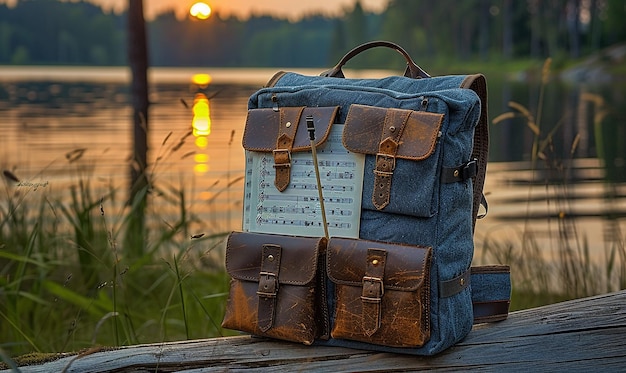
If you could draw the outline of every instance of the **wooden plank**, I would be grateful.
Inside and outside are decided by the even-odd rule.
[[[80,372],[155,372],[209,372],[218,371],[241,372],[295,372],[301,371],[340,372],[389,372],[430,370],[465,371],[470,368],[499,371],[522,370],[596,371],[601,370],[618,371],[626,368],[626,291],[608,294],[512,313],[508,320],[499,323],[477,325],[466,339],[457,345],[434,357],[421,357],[362,351],[341,348],[317,346],[313,347],[246,336],[132,346],[106,351],[96,351],[80,356],[70,356],[40,365],[20,368],[22,372],[49,372],[53,371]]]

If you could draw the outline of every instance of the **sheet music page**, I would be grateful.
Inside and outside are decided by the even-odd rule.
[[[311,151],[292,153],[291,180],[287,189],[280,193],[274,185],[275,172],[272,153],[246,152],[246,182],[244,188],[244,208],[243,229],[252,232],[272,233],[320,237],[324,235],[314,164]],[[361,206],[362,182],[365,159],[365,155],[352,153],[344,148],[341,141],[343,125],[333,124],[328,140],[317,148],[318,163],[329,233],[330,236],[349,237],[358,238]]]

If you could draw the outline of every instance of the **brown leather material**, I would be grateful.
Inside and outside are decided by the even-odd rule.
[[[439,297],[444,298],[456,295],[465,289],[470,285],[470,279],[471,271],[469,268],[468,270],[456,277],[446,281],[439,281]]]
[[[388,110],[406,111],[410,113],[403,128],[395,158],[418,161],[426,159],[434,152],[444,114],[433,113],[400,109],[389,109],[355,104],[350,106],[346,121],[342,139],[345,149],[355,153],[376,155],[379,151],[384,129],[393,124],[385,121]],[[404,120],[403,116],[398,116],[396,120]],[[400,129],[400,124],[395,127]]]
[[[472,274],[510,274],[510,265],[494,264],[492,265],[487,265],[471,266],[470,270]]]
[[[343,73],[342,68],[349,60],[366,50],[376,47],[386,47],[395,50],[405,58],[407,66],[404,73],[404,76],[416,79],[431,77],[415,63],[407,52],[400,46],[394,43],[386,41],[372,41],[360,45],[354,48],[343,57],[335,67],[319,75],[321,76],[343,78],[345,77]],[[268,83],[268,86],[275,84],[275,78]]]
[[[278,282],[280,267],[281,252],[282,248],[278,245],[269,244],[262,246],[261,268],[259,278],[259,283],[257,293],[259,297],[258,312],[258,323],[260,331],[265,332],[273,326],[279,282]]]
[[[248,111],[242,142],[244,149],[249,151],[264,152],[272,152],[276,147],[277,141],[280,135],[279,130],[281,118],[281,111],[287,108],[281,107],[276,111],[271,108],[252,109]],[[311,144],[306,124],[306,117],[310,115],[313,117],[316,131],[315,142],[316,146],[323,144],[328,138],[332,124],[335,122],[339,107],[305,107],[300,116],[291,151],[293,152],[310,151]]]
[[[315,298],[324,293],[319,287],[324,285],[324,281],[318,279],[325,274],[318,272],[320,257],[323,256],[327,240],[322,238],[297,237],[256,233],[234,232],[229,235],[226,251],[226,269],[231,278],[230,290],[222,327],[269,337],[308,344],[312,344],[315,338],[327,334],[322,321],[328,315],[320,316],[319,301]]]
[[[372,204],[380,211],[389,204],[390,198],[392,178],[395,167],[395,158],[397,154],[404,128],[412,111],[391,108],[386,110],[378,152],[376,156],[376,160],[374,172],[374,185],[372,199]]]
[[[485,323],[489,323],[507,320],[510,302],[507,298],[507,300],[492,301],[486,302],[473,302],[474,324]]]
[[[430,282],[429,271],[431,263],[431,248],[344,238],[330,238],[327,253],[327,273],[329,278],[335,285],[335,300],[334,321],[331,332],[333,338],[353,340],[394,347],[421,347],[430,337]]]
[[[338,107],[282,107],[275,110],[271,108],[249,110],[246,122],[243,139],[243,145],[246,150],[261,152],[273,152],[274,166],[276,174],[274,183],[278,191],[284,191],[290,183],[291,169],[291,154],[294,152],[311,150],[311,143],[305,122],[308,115],[313,118],[316,130],[316,147],[326,141],[338,111]]]
[[[291,153],[295,137],[304,107],[286,107],[279,110],[280,116],[278,131],[278,136],[273,154],[274,158],[275,178],[274,183],[278,191],[284,191],[290,183],[291,167]]]
[[[387,251],[374,248],[367,249],[366,271],[363,280],[363,285],[361,298],[362,302],[362,308],[363,326],[366,336],[372,336],[381,326],[381,309],[382,297],[384,294],[384,286],[383,282],[384,276]]]

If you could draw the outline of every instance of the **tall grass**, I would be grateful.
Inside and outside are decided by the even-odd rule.
[[[532,151],[530,155],[532,178],[529,182],[525,222],[512,237],[496,239],[487,233],[482,242],[483,261],[489,259],[504,263],[511,263],[513,284],[512,309],[530,308],[563,300],[583,297],[626,288],[626,238],[620,229],[619,220],[609,219],[605,222],[603,248],[599,248],[595,242],[593,246],[579,227],[579,221],[568,213],[571,209],[572,193],[569,178],[574,155],[580,139],[578,135],[574,138],[569,152],[570,158],[565,160],[555,152],[554,139],[562,130],[563,120],[548,127],[542,121],[544,93],[550,82],[550,62],[549,58],[543,66],[541,74],[542,78],[535,113],[517,102],[508,103],[511,110],[494,118],[493,123],[498,124],[518,117],[533,135]],[[556,212],[553,216],[548,216],[543,223],[547,227],[549,247],[544,247],[546,240],[538,240],[538,234],[530,223],[537,223],[537,219],[531,215],[531,206],[543,200],[532,195],[538,185],[543,184],[548,210]],[[583,94],[582,100],[592,101],[596,113],[593,117],[599,159],[603,160],[601,128],[607,109],[599,96]],[[606,198],[616,195],[615,186],[609,180],[604,184]],[[541,181],[538,174],[539,164],[552,177]],[[550,256],[544,255],[549,249],[556,254]]]
[[[192,209],[187,197],[189,184],[182,182],[177,186],[153,182],[142,193],[147,199],[145,234],[147,238],[143,248],[125,247],[124,235],[132,221],[137,200],[129,205],[118,196],[127,194],[118,187],[95,188],[91,185],[88,164],[81,156],[88,151],[68,152],[67,165],[74,176],[69,188],[54,189],[55,183],[24,181],[17,170],[5,170],[3,180],[3,195],[0,199],[0,359],[30,353],[78,351],[96,346],[116,346],[218,336],[224,333],[220,326],[229,281],[223,270],[220,247],[227,232],[215,230],[213,222],[202,221]],[[158,157],[167,157],[180,149],[175,145],[167,147],[167,137],[163,143],[165,150]],[[151,170],[150,181],[158,180],[158,159]]]

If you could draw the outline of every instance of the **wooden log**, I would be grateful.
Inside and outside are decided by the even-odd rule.
[[[21,367],[21,372],[171,372],[175,371],[196,372],[226,371],[233,372],[315,372],[377,372],[430,370],[463,371],[474,369],[501,371],[615,371],[626,370],[626,290],[512,313],[507,320],[498,323],[476,325],[464,341],[436,356],[424,357],[362,351],[343,348],[303,345],[244,336],[132,346],[109,350],[94,350],[81,355],[69,356],[40,365]]]

